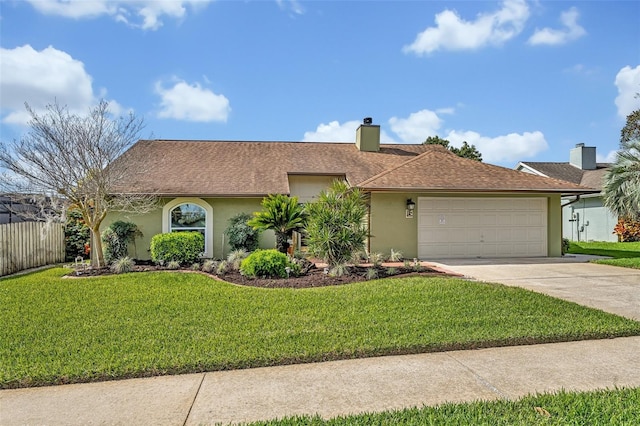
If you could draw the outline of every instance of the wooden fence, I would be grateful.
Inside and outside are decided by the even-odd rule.
[[[35,267],[63,262],[65,258],[65,240],[63,224],[59,223],[24,222],[0,225],[0,276],[7,275],[27,269]]]

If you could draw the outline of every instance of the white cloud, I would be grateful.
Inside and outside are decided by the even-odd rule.
[[[614,150],[609,152],[606,156],[602,156],[601,154],[597,153],[596,154],[596,161],[599,163],[612,163],[616,161],[617,153],[617,152],[618,151]]]
[[[577,22],[579,15],[578,11],[574,6],[568,10],[562,13],[560,19],[564,29],[558,29],[544,28],[540,30],[536,29],[535,33],[529,38],[528,43],[532,45],[560,45],[577,39],[585,35],[586,35],[586,30],[581,26]]]
[[[634,68],[626,66],[620,70],[616,76],[615,83],[618,89],[618,95],[615,100],[619,116],[624,118],[635,110],[640,108],[640,64]]]
[[[315,131],[308,131],[304,133],[303,142],[344,142],[355,143],[356,131],[361,124],[361,122],[356,120],[348,121],[341,124],[335,120],[328,123],[329,124],[322,123],[318,125]],[[381,143],[388,144],[398,143],[391,138],[388,134],[381,129],[380,140],[381,138]]]
[[[545,150],[548,149],[548,145],[542,132],[538,131],[530,132],[525,132],[521,134],[515,133],[511,133],[503,136],[491,137],[482,136],[478,133],[473,131],[461,131],[453,130],[444,138],[450,141],[453,146],[459,147],[465,141],[474,146],[482,153],[483,161],[490,163],[511,162],[522,160],[533,157]]]
[[[447,50],[468,50],[477,49],[489,45],[500,45],[519,34],[523,29],[526,22],[529,17],[529,9],[527,3],[523,0],[505,0],[502,4],[502,8],[494,13],[479,14],[475,21],[465,21],[454,11],[448,9],[436,15],[435,20],[436,26],[428,28],[419,34],[411,45],[403,47],[404,53],[414,53],[420,56],[442,49]]]
[[[229,105],[229,100],[223,95],[215,93],[208,89],[203,88],[199,83],[189,84],[179,79],[171,88],[164,88],[162,82],[157,82],[155,88],[157,94],[161,96],[161,109],[158,113],[158,117],[197,122],[226,122],[231,109]]]
[[[402,118],[392,117],[389,121],[390,126],[392,131],[400,137],[402,143],[423,143],[427,137],[436,135],[441,125],[442,121],[435,112],[425,109],[411,114],[406,119]]]
[[[518,161],[534,157],[549,147],[542,132],[538,131],[510,134],[494,137],[483,136],[473,131],[452,130],[447,135],[440,136],[450,141],[452,146],[460,147],[464,141],[475,146],[482,154],[484,161],[490,163],[501,163]],[[416,144],[423,143],[427,137],[437,135],[443,121],[435,112],[425,109],[411,114],[406,118],[391,117],[388,121],[391,131],[397,136],[397,140],[388,135],[385,131],[381,129],[381,143],[406,143]],[[341,124],[337,121],[320,124],[315,131],[305,132],[303,142],[355,142],[355,134],[360,122],[353,120]],[[451,113],[452,109],[446,108],[446,112]]]
[[[41,112],[45,106],[56,101],[62,105],[66,105],[71,112],[85,112],[96,100],[92,85],[92,78],[86,71],[82,62],[72,57],[67,53],[50,46],[40,51],[36,51],[29,44],[11,49],[0,48],[0,67],[2,74],[0,81],[0,90],[2,94],[0,108],[4,123],[25,125],[30,117],[24,107],[25,101],[37,112]]]
[[[187,10],[187,5],[193,10],[206,6],[211,0],[88,0],[28,0],[35,9],[41,13],[49,15],[56,15],[74,19],[94,18],[104,15],[112,16],[116,21],[126,23],[132,26],[155,31],[163,25],[161,18],[165,16],[170,18],[181,19],[185,17]],[[134,23],[129,20],[131,15],[137,16],[140,22]]]
[[[283,10],[290,10],[293,14],[300,15],[304,14],[305,10],[304,9],[298,0],[276,0],[277,5]]]

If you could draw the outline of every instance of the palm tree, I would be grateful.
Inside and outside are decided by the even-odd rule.
[[[627,122],[622,131],[620,149],[617,154],[616,161],[604,177],[603,195],[604,203],[612,212],[620,217],[634,221],[640,220],[640,110],[636,110],[627,117]]]
[[[246,223],[256,229],[262,230],[266,230],[270,229],[274,230],[276,237],[276,248],[281,252],[286,253],[289,245],[287,241],[291,238],[294,231],[298,231],[303,229],[305,225],[306,215],[303,208],[298,202],[297,197],[291,197],[281,194],[272,194],[262,200],[262,206],[263,210],[259,212],[254,212],[253,217]]]

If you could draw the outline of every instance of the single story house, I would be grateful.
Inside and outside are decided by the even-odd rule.
[[[355,143],[141,140],[135,144],[117,160],[128,172],[122,192],[155,194],[161,198],[161,206],[154,212],[139,216],[109,215],[103,226],[117,219],[134,221],[144,234],[142,241],[136,241],[137,259],[149,258],[149,245],[152,235],[179,230],[196,230],[205,234],[205,257],[222,258],[229,252],[224,233],[230,218],[239,213],[260,211],[262,198],[273,192],[297,196],[302,203],[310,202],[335,179],[344,179],[350,186],[360,188],[367,194],[369,202],[367,247],[371,252],[389,253],[391,249],[400,250],[406,258],[434,259],[443,258],[561,256],[561,197],[593,192],[577,184],[458,157],[440,145],[380,144],[380,127],[367,118],[356,131]],[[261,247],[272,248],[275,240],[270,232],[261,236]]]
[[[596,163],[596,147],[588,147],[581,143],[570,151],[569,162],[521,162],[516,166],[517,170],[541,176],[559,179],[593,189],[594,193],[590,194],[574,195],[562,197],[563,237],[573,241],[618,241],[618,236],[612,232],[619,218],[604,206],[602,197],[603,179],[611,165],[607,163]]]

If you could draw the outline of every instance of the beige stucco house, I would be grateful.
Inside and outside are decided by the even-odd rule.
[[[229,219],[238,213],[259,211],[263,197],[272,193],[280,193],[298,197],[301,202],[310,202],[335,179],[344,179],[349,185],[361,188],[369,197],[370,205],[367,223],[370,234],[367,244],[370,251],[386,253],[393,249],[402,251],[406,258],[434,259],[443,258],[561,256],[561,196],[588,193],[589,189],[576,184],[461,158],[439,145],[380,144],[380,127],[367,118],[356,132],[355,143],[140,140],[118,159],[130,166],[123,192],[150,193],[161,197],[160,207],[154,212],[141,216],[108,216],[104,226],[119,218],[136,222],[145,236],[136,243],[136,258],[149,258],[149,243],[153,235],[180,229],[197,230],[205,234],[205,257],[223,258],[229,251],[224,234]],[[273,235],[266,233],[261,237],[261,247],[274,247]]]

